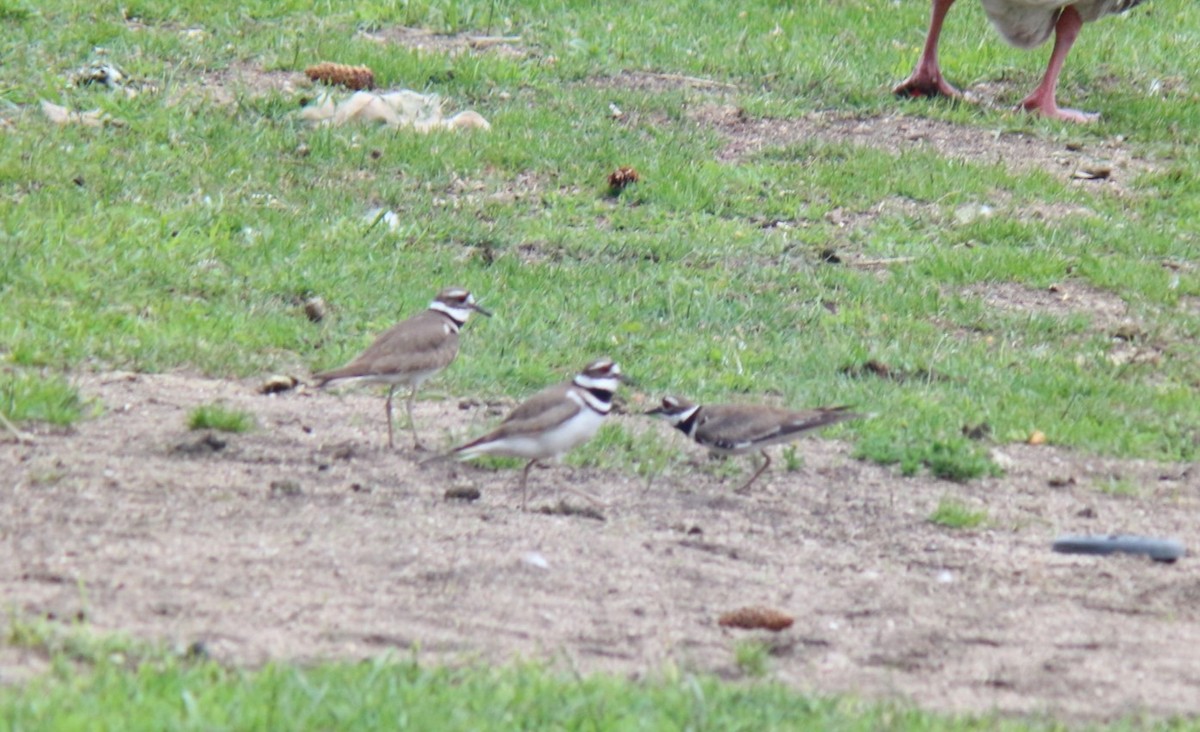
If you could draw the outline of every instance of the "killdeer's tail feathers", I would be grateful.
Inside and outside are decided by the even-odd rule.
[[[496,437],[490,433],[460,446],[453,448],[446,456],[466,460],[481,456],[487,454],[487,450],[480,447],[487,443],[493,441]]]
[[[328,371],[317,373],[312,375],[316,388],[323,388],[331,383],[341,379],[350,378],[361,374],[348,373],[350,365],[344,367]]]

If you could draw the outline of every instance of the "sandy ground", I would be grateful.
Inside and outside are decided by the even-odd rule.
[[[0,593],[16,616],[52,618],[184,646],[200,641],[219,661],[254,664],[270,659],[352,659],[416,647],[425,662],[538,658],[569,669],[652,676],[671,666],[737,678],[734,648],[746,638],[767,638],[773,647],[769,675],[800,690],[908,701],[929,709],[961,712],[1050,713],[1078,722],[1139,713],[1153,717],[1200,713],[1200,569],[1190,557],[1169,565],[1131,557],[1081,557],[1051,553],[1049,543],[1059,533],[1128,532],[1175,538],[1200,547],[1196,517],[1200,477],[1190,467],[1088,458],[1050,447],[1002,446],[1006,476],[958,485],[855,461],[848,445],[814,438],[797,444],[805,465],[792,473],[777,464],[749,497],[733,495],[738,476],[722,478],[702,453],[663,423],[649,423],[646,438],[674,441],[682,457],[651,483],[629,474],[558,466],[533,471],[530,512],[521,512],[515,470],[489,470],[384,447],[381,398],[373,391],[256,393],[255,384],[173,375],[98,374],[78,377],[78,388],[105,411],[67,431],[40,431],[31,446],[0,436]],[[457,400],[425,401],[416,410],[427,441],[446,446],[498,419],[485,407],[461,409]],[[239,436],[188,432],[186,417],[196,405],[217,402],[256,414],[260,429]],[[777,635],[719,627],[718,615],[745,605],[767,605],[795,616],[795,625]],[[954,531],[926,520],[945,495],[989,512],[986,528]],[[589,505],[560,487],[566,483],[604,498],[601,517],[538,513],[542,507]],[[0,651],[0,678],[17,678],[40,662],[33,654],[10,648]],[[1109,495],[1098,489],[1118,478],[1138,488],[1138,496]],[[445,499],[451,488],[480,490],[477,502]],[[642,417],[618,416],[633,428]]]

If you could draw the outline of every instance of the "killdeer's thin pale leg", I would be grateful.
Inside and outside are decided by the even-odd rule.
[[[739,494],[747,494],[750,487],[771,464],[770,457],[765,448],[771,445],[793,441],[805,432],[849,419],[862,416],[849,411],[847,407],[826,407],[802,411],[792,411],[769,406],[720,404],[700,406],[680,397],[667,396],[660,406],[646,413],[660,416],[710,452],[723,455],[740,455],[759,450],[764,459],[763,465],[742,485],[735,492]]]
[[[389,386],[385,405],[385,409],[388,428],[388,444],[390,449],[394,445],[393,432],[394,411],[393,398],[396,387],[394,384]],[[417,386],[413,385],[406,400],[406,412],[410,429],[412,433],[414,444],[414,448],[419,450],[424,448],[418,437],[412,412],[412,407],[417,391]]]
[[[410,429],[412,433],[415,445],[417,449],[423,449],[416,431],[415,420],[412,412],[412,408],[417,392],[417,385],[412,385],[409,395],[406,401],[406,411],[409,423]],[[389,394],[389,415],[391,414],[390,399]],[[389,434],[390,433],[391,421],[389,416]]]
[[[452,450],[451,454],[461,459],[469,459],[483,455],[491,455],[522,458],[528,460],[522,472],[520,483],[523,510],[527,509],[527,486],[530,470],[539,461],[560,456],[593,437],[612,407],[612,400],[619,383],[623,378],[619,366],[610,359],[602,357],[590,364],[570,381],[546,388],[516,407],[494,431]],[[598,504],[599,500],[571,486],[566,486],[570,491]]]
[[[745,495],[749,493],[749,488],[761,474],[767,470],[771,463],[770,457],[765,448],[759,451],[763,458],[763,463],[744,484],[737,488],[734,492],[740,495]]]
[[[537,461],[536,458],[528,461],[522,471],[520,483],[521,503],[521,511],[527,511],[527,485],[529,472],[533,466]]]
[[[393,397],[395,389],[395,385],[389,385],[385,405],[386,419],[388,431],[388,444],[389,448],[394,448],[393,429],[394,414],[393,409]],[[414,434],[414,447],[418,447],[420,444],[415,431],[415,425],[412,425]],[[411,425],[411,411],[409,415]]]
[[[452,287],[441,291],[426,310],[397,324],[383,333],[361,354],[343,367],[314,375],[319,387],[340,383],[384,384],[389,387],[385,404],[388,432],[388,447],[394,449],[393,408],[394,391],[398,385],[410,386],[406,409],[415,449],[423,449],[416,429],[412,406],[419,386],[427,379],[447,367],[457,356],[460,330],[474,311],[486,316],[492,314],[478,305],[470,292],[462,288]]]
[[[521,511],[527,511],[527,489],[528,477],[531,470],[539,461],[537,458],[529,461],[523,469],[520,483],[521,501]],[[568,485],[563,485],[568,491],[573,493],[598,506],[604,506],[603,501],[596,497],[572,486]]]

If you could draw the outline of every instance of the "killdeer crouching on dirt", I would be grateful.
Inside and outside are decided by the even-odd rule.
[[[863,416],[849,411],[847,407],[826,407],[802,411],[792,411],[764,405],[697,405],[679,397],[668,396],[663,399],[661,406],[646,413],[661,416],[689,437],[715,454],[726,455],[739,455],[759,450],[764,458],[764,464],[741,486],[735,492],[743,495],[770,464],[770,458],[765,448],[771,445],[792,441],[807,431]]]
[[[624,380],[618,365],[608,358],[601,358],[594,361],[570,381],[549,387],[537,393],[515,408],[495,430],[452,451],[450,455],[463,459],[486,455],[522,458],[528,460],[521,477],[522,511],[526,508],[526,489],[529,471],[539,460],[558,457],[593,437],[611,408],[613,397],[620,381]],[[592,501],[597,499],[572,488],[568,488]]]
[[[473,311],[490,317],[491,313],[478,305],[470,292],[457,286],[443,289],[424,311],[397,324],[381,334],[364,352],[343,367],[314,375],[318,387],[339,383],[384,384],[389,386],[386,403],[389,448],[394,447],[392,417],[392,398],[397,386],[406,385],[411,388],[406,407],[415,449],[422,449],[412,416],[412,402],[421,383],[450,365],[458,354],[459,332]]]

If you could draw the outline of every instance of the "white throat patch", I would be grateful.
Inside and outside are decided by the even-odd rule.
[[[456,333],[458,328],[466,323],[470,316],[471,308],[467,307],[454,307],[440,301],[434,301],[429,304],[429,309],[440,312],[448,316],[454,323]]]
[[[677,414],[668,416],[669,422],[673,425],[680,425],[692,418],[699,409],[701,405],[694,405],[686,410]],[[698,425],[694,423],[691,430],[688,434],[690,437]]]
[[[601,415],[608,414],[611,410],[611,401],[602,401],[596,397],[593,393],[583,388],[572,388],[567,391],[567,397],[582,407],[588,408]]]

